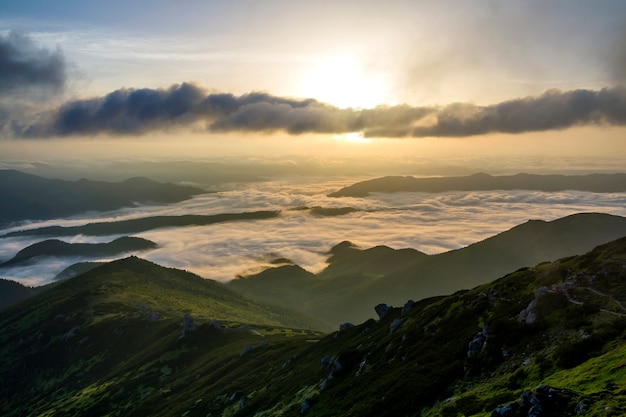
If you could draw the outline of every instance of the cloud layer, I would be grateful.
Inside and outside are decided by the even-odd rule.
[[[136,135],[162,130],[193,127],[212,132],[257,132],[268,133],[283,131],[294,135],[308,133],[327,133],[332,134],[360,132],[366,137],[461,137],[494,133],[519,133],[563,129],[576,126],[622,126],[626,124],[626,87],[608,88],[596,91],[583,89],[570,91],[550,90],[539,96],[512,100],[488,106],[460,103],[439,107],[381,106],[371,109],[342,109],[311,99],[290,99],[259,92],[237,96],[225,93],[212,93],[192,83],[185,83],[165,89],[119,89],[103,97],[67,102],[45,122],[21,127],[15,134],[27,137],[48,137],[107,134],[112,135]]]
[[[580,89],[566,91],[551,89],[538,96],[525,97],[482,106],[470,103],[456,103],[438,106],[379,106],[371,109],[341,108],[309,98],[304,99],[275,96],[265,92],[255,92],[239,95],[212,91],[191,82],[173,85],[168,88],[119,89],[100,97],[70,100],[55,108],[43,111],[40,106],[22,104],[16,108],[7,105],[6,98],[21,90],[59,91],[66,83],[66,63],[60,49],[52,50],[38,47],[28,36],[15,32],[0,38],[0,100],[0,127],[9,136],[25,138],[80,137],[101,135],[130,136],[172,130],[215,132],[249,132],[262,133],[285,132],[292,135],[306,134],[339,134],[359,132],[366,137],[462,137],[495,133],[520,133],[564,129],[577,126],[624,126],[626,122],[626,86],[617,86],[598,90]]]
[[[5,36],[0,35],[0,94],[10,93],[24,89],[41,88],[56,90],[62,89],[65,85],[66,79],[66,62],[60,49],[51,50],[37,46],[27,35],[16,31],[11,31]]]
[[[579,192],[546,193],[525,191],[453,192],[437,194],[415,193],[375,194],[368,198],[329,198],[325,194],[347,184],[318,178],[310,178],[308,183],[301,178],[292,182],[284,180],[248,184],[235,190],[203,195],[175,205],[144,207],[121,210],[103,215],[101,219],[65,220],[44,223],[66,225],[102,220],[119,220],[149,215],[213,214],[226,212],[282,209],[282,215],[275,219],[149,231],[137,235],[157,243],[160,248],[138,255],[163,265],[189,270],[207,278],[225,281],[268,265],[272,259],[282,257],[290,259],[311,271],[319,271],[324,267],[328,249],[344,240],[349,240],[365,248],[377,245],[386,245],[396,248],[412,247],[432,254],[462,247],[491,236],[531,219],[551,220],[578,212],[602,212],[626,216],[626,193],[602,194]],[[32,284],[39,284],[49,280],[64,267],[81,259],[65,260],[52,259],[26,268],[3,269],[1,276]],[[0,260],[7,260],[20,249],[41,239],[19,238],[2,238],[0,242]],[[350,206],[361,210],[342,216],[330,217],[316,216],[305,210],[288,210],[302,206],[341,207]],[[115,236],[100,237],[76,236],[70,241],[95,243],[112,240]]]

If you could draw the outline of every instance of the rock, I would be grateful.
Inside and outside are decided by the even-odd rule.
[[[253,345],[248,345],[244,347],[240,353],[240,356],[243,356],[254,349],[255,349],[255,346]]]
[[[390,325],[390,333],[393,333],[398,328],[402,325],[403,321],[402,319],[397,318],[395,319],[394,319]]]
[[[301,404],[300,413],[302,414],[306,412],[311,406],[311,403],[309,399],[305,399]]]
[[[63,340],[68,340],[74,337],[80,329],[80,327],[78,326],[74,326],[76,327],[73,327],[65,333],[62,337]]]
[[[325,368],[330,366],[332,362],[332,359],[330,355],[327,355],[322,358],[321,363],[322,367]]]
[[[359,367],[358,371],[357,369],[356,375],[359,376],[361,372],[364,368],[366,364],[367,363],[365,358],[360,362]]]
[[[415,305],[415,302],[412,300],[408,300],[403,307],[401,311],[401,315],[405,315],[409,313],[414,305]]]
[[[584,406],[585,400],[581,400],[574,392],[568,390],[555,388],[544,385],[541,385],[533,391],[524,391],[520,396],[519,401],[496,408],[491,415],[493,417],[509,417],[526,416],[530,417],[551,416],[564,416],[575,415],[581,412]]]
[[[331,374],[335,374],[343,369],[342,365],[338,358],[334,358],[332,362],[332,367]]]
[[[506,406],[496,408],[492,414],[490,415],[493,417],[502,417],[513,416],[514,414],[514,410],[512,405],[504,405]]]
[[[188,332],[195,330],[197,327],[191,315],[187,313],[186,312],[183,316],[182,323],[183,329],[182,333],[181,338],[184,338]]]
[[[536,306],[539,299],[545,294],[549,291],[549,287],[543,286],[536,290],[535,294],[535,298],[531,301],[527,307],[520,312],[519,317],[519,321],[525,322],[528,324],[532,324],[536,319]]]
[[[376,312],[379,317],[379,320],[381,320],[394,308],[383,303],[376,305],[375,310]]]
[[[351,323],[347,322],[342,324],[339,326],[339,332],[342,332],[350,328],[354,327],[355,326]]]
[[[482,350],[486,342],[486,338],[481,332],[475,335],[473,339],[468,343],[467,357],[470,358],[475,356],[479,354]]]
[[[327,387],[328,381],[329,380],[325,379],[320,383],[319,388],[320,391],[324,391]]]

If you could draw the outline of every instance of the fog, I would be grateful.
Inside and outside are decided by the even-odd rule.
[[[396,249],[410,247],[432,254],[462,247],[489,237],[532,219],[551,220],[578,212],[600,212],[626,216],[626,193],[602,194],[572,191],[551,193],[527,191],[448,192],[439,194],[417,193],[374,194],[366,198],[329,198],[327,194],[353,182],[355,178],[300,177],[290,180],[285,178],[239,185],[230,190],[201,195],[178,204],[137,207],[80,217],[33,223],[27,227],[37,227],[54,224],[75,225],[96,221],[112,221],[152,215],[210,214],[265,210],[281,210],[281,215],[275,219],[230,222],[198,227],[166,228],[136,234],[159,244],[158,249],[137,253],[139,256],[165,266],[185,269],[211,279],[227,281],[241,274],[250,274],[268,266],[271,260],[284,256],[313,273],[325,268],[329,249],[346,239],[364,248],[385,244]],[[1,269],[0,276],[32,285],[49,283],[62,269],[82,259],[45,259],[27,267]],[[0,261],[7,260],[24,247],[45,238],[0,238]],[[351,207],[358,211],[340,216],[320,216],[300,208],[317,206],[328,208]],[[77,236],[63,240],[75,242],[102,242],[112,240],[118,236]],[[2,234],[18,228],[1,230]]]

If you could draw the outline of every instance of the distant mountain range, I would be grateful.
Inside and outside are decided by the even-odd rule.
[[[121,234],[131,234],[161,228],[170,227],[201,226],[225,222],[245,220],[259,220],[275,218],[279,215],[281,211],[256,211],[254,212],[232,213],[224,213],[209,215],[152,216],[118,221],[89,223],[76,226],[49,226],[37,228],[13,231],[0,237],[33,236],[71,236],[80,235],[101,236]]]
[[[28,415],[221,416],[447,416],[619,416],[625,411],[626,357],[626,237],[597,247],[588,253],[514,271],[490,283],[449,295],[418,300],[419,295],[408,291],[403,296],[417,300],[393,308],[384,304],[372,305],[376,318],[326,334],[306,329],[316,326],[298,313],[253,302],[224,285],[133,257],[102,265],[80,275],[52,285],[0,314],[0,413],[7,417]],[[361,251],[345,243],[332,250],[336,265],[351,260],[353,270],[359,272],[358,258],[395,256],[419,261],[426,255],[407,251],[400,254],[382,247]],[[379,273],[393,272],[395,265],[382,262]],[[472,264],[465,271],[459,265],[459,278],[471,272]],[[556,231],[566,224],[560,221],[549,226]],[[499,253],[487,258],[496,262]]]
[[[146,239],[135,237],[120,237],[110,242],[104,243],[70,243],[55,239],[51,239],[39,242],[29,246],[21,250],[12,258],[5,262],[0,264],[0,268],[5,267],[27,264],[37,258],[46,257],[83,257],[90,258],[94,257],[115,256],[123,253],[153,249],[157,247],[156,243]]]
[[[409,176],[388,176],[356,183],[330,194],[331,197],[365,197],[374,192],[388,193],[397,192],[423,192],[434,193],[450,191],[520,190],[554,191],[575,190],[594,192],[626,192],[626,174],[612,174],[566,175],[540,175],[520,173],[515,175],[501,176],[492,176],[481,172],[470,176],[419,178]]]
[[[180,202],[207,191],[197,188],[157,182],[144,178],[133,178],[117,183],[94,181],[83,179],[76,181],[68,181],[44,178],[12,170],[0,170],[0,193],[2,200],[0,207],[0,226],[5,226],[11,223],[26,220],[43,220],[69,216],[92,211],[105,211],[134,206],[137,202],[168,203]]]
[[[395,250],[387,247],[378,247],[362,250],[344,241],[329,252],[329,267],[316,275],[295,265],[282,265],[270,268],[260,273],[232,280],[228,285],[258,300],[295,309],[313,317],[337,324],[341,321],[359,322],[372,317],[371,305],[381,302],[397,305],[404,303],[408,295],[416,299],[440,295],[486,283],[508,272],[542,262],[583,253],[604,242],[626,235],[626,218],[604,214],[588,213],[573,215],[549,222],[536,220],[525,223],[492,237],[464,248],[430,256],[412,249]]]

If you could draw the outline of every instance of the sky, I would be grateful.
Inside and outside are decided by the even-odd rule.
[[[71,142],[77,153],[82,148],[102,157],[103,150],[135,144],[127,153],[155,153],[167,143],[174,143],[181,154],[195,145],[194,154],[255,152],[260,148],[307,154],[313,152],[378,154],[388,151],[438,156],[497,151],[501,155],[568,155],[622,160],[626,155],[622,141],[626,116],[626,3],[618,0],[490,1],[367,1],[193,1],[138,0],[132,1],[25,0],[17,2],[0,2],[0,143],[6,160],[24,154],[30,159],[49,156],[61,141]]]
[[[147,206],[98,215],[105,219],[160,213],[179,214],[281,209],[281,216],[274,220],[142,233],[161,246],[144,256],[165,265],[187,269],[222,281],[266,264],[273,256],[284,256],[316,272],[325,265],[326,251],[344,239],[364,247],[383,244],[396,248],[413,247],[433,254],[467,245],[533,218],[549,220],[584,210],[624,215],[624,194],[502,192],[380,196],[346,202],[326,198],[326,193],[357,181],[383,175],[462,175],[485,171],[489,174],[623,172],[626,159],[626,2],[622,0],[388,0],[317,0],[179,0],[79,0],[0,0],[0,168],[13,168],[53,178],[120,180],[139,175],[162,181],[192,183],[218,192],[172,206]],[[30,283],[44,283],[75,259],[63,263],[4,271],[2,275]],[[292,208],[303,206],[351,206],[359,209],[351,215],[320,218]],[[0,259],[6,259],[33,241],[4,238],[0,245]],[[53,219],[54,224],[82,223],[88,219]],[[73,241],[90,241],[88,237],[76,236]]]

